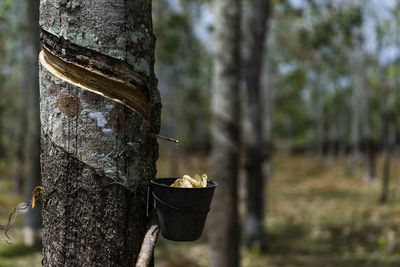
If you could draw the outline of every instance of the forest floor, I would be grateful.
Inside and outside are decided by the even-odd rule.
[[[11,238],[12,244],[6,243],[6,237],[4,236],[4,232],[2,229],[0,236],[0,267],[34,267],[41,266],[41,257],[40,248],[34,247],[26,247],[22,241],[22,236],[23,216],[18,216],[16,220],[15,227],[11,230],[9,234]],[[0,162],[0,225],[6,225],[10,214],[18,204],[24,202],[23,197],[17,196],[13,193],[12,182],[9,177],[12,177],[12,168],[10,168],[10,164],[4,162]]]
[[[396,159],[392,162],[391,175],[391,186],[388,204],[378,204],[380,192],[380,178],[368,183],[364,182],[364,169],[361,165],[351,174],[351,160],[332,160],[319,161],[314,158],[301,155],[291,155],[279,153],[274,156],[273,163],[272,176],[269,186],[268,213],[265,226],[268,236],[268,250],[265,254],[256,248],[250,251],[242,248],[242,267],[292,266],[400,266],[400,197],[400,159]],[[209,266],[209,250],[206,240],[189,243],[175,243],[161,238],[156,249],[156,267]],[[195,170],[201,170],[205,160],[192,159],[191,163],[179,168],[184,173],[192,174],[184,166],[188,165]],[[377,165],[378,177],[381,177],[381,158]],[[240,210],[243,218],[244,210],[243,203]]]
[[[400,176],[400,159],[396,159],[392,162],[391,179],[391,188],[388,203],[379,205],[380,179],[366,184],[363,180],[364,171],[361,167],[350,176],[351,160],[334,160],[318,161],[313,158],[302,155],[290,155],[283,153],[278,153],[274,156],[272,176],[269,186],[268,209],[268,216],[265,222],[265,228],[268,234],[268,250],[265,254],[256,248],[249,251],[242,247],[242,267],[289,266],[400,266]],[[204,234],[202,240],[190,243],[177,243],[160,238],[155,252],[156,267],[201,267],[209,265],[209,248]],[[39,250],[26,247],[21,243],[21,234],[23,219],[21,215],[17,220],[16,228],[10,232],[14,243],[9,245],[3,241],[4,236],[0,236],[0,267],[40,266],[41,255]],[[13,196],[11,192],[10,173],[6,167],[0,164],[0,224],[4,226],[10,212],[23,198]],[[178,169],[179,173],[192,174],[197,171],[207,170],[207,159],[185,157],[185,160]],[[158,164],[160,177],[170,176],[171,171],[167,157],[162,157]],[[381,172],[381,161],[378,165],[378,178]],[[244,215],[244,208],[241,204],[241,214]]]

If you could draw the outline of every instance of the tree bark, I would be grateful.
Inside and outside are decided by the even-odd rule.
[[[324,144],[325,140],[324,121],[325,114],[324,109],[324,86],[321,82],[316,82],[317,89],[316,87],[317,99],[316,107],[317,125],[317,152],[318,160],[320,160],[321,161],[324,157]],[[320,77],[316,78],[320,80]]]
[[[25,157],[24,148],[25,150],[25,133],[27,129],[26,124],[27,121],[26,116],[27,115],[23,109],[26,105],[26,99],[25,99],[26,92],[22,85],[20,87],[20,93],[18,101],[19,103],[19,117],[17,133],[15,153],[14,164],[14,193],[18,195],[22,194],[25,177],[24,167]]]
[[[246,202],[247,210],[245,221],[245,241],[247,246],[259,245],[264,249],[266,244],[264,238],[263,222],[264,218],[264,181],[262,168],[263,162],[264,151],[262,135],[263,130],[262,123],[262,116],[263,102],[261,90],[261,77],[265,47],[265,43],[270,5],[268,0],[253,0],[244,5],[244,10],[243,47],[243,73],[247,91],[246,125],[244,137],[245,143],[245,152],[246,158],[245,162],[246,176],[247,200]]]
[[[28,127],[27,136],[28,154],[27,159],[29,167],[28,178],[26,186],[26,198],[28,199],[32,196],[32,192],[35,187],[41,184],[40,167],[40,122],[39,99],[39,82],[38,57],[40,49],[39,26],[39,1],[33,0],[28,0],[26,7],[25,44],[24,65],[24,86],[27,91],[26,97],[29,101],[28,110]],[[40,231],[42,222],[40,206],[34,209],[29,209],[26,218],[24,232],[24,242],[28,245],[33,245],[40,242]]]
[[[5,64],[4,60],[5,54],[5,42],[3,36],[4,35],[0,33],[0,91],[3,95],[4,89],[4,78],[3,69]],[[5,151],[5,147],[3,141],[1,137],[3,136],[4,132],[4,123],[3,118],[6,104],[4,99],[3,99],[1,100],[0,101],[0,158],[2,159],[6,155]]]
[[[23,192],[24,184],[26,181],[26,174],[25,169],[26,155],[25,151],[27,143],[27,133],[26,135],[28,129],[27,124],[28,120],[27,119],[28,114],[27,107],[29,103],[27,96],[30,92],[29,91],[28,79],[25,75],[22,81],[19,86],[18,105],[18,116],[16,144],[15,150],[14,165],[14,193],[20,196]],[[24,65],[25,70],[27,65]]]
[[[357,104],[361,106],[362,111],[361,126],[363,131],[362,135],[363,135],[362,139],[364,144],[365,172],[364,182],[370,182],[374,180],[376,175],[375,166],[376,155],[372,135],[371,114],[370,116],[371,111],[370,106],[371,90],[368,84],[368,77],[366,60],[366,56],[361,46],[359,54],[359,73],[360,95],[360,99],[358,99],[362,102]],[[362,46],[363,42],[359,44]]]
[[[381,195],[379,201],[382,203],[386,203],[388,199],[389,191],[390,169],[392,152],[395,141],[395,126],[392,120],[390,119],[386,119],[384,123],[384,152],[383,159],[382,180]]]
[[[239,104],[240,54],[240,0],[216,0],[215,4],[216,12],[215,45],[216,50],[215,65],[215,76],[212,99],[212,176],[219,184],[212,203],[210,218],[210,230],[211,266],[218,267],[235,267],[240,265],[239,252],[238,203],[238,194],[237,190],[238,176],[239,150],[240,143],[239,136],[239,123],[240,119]]]
[[[29,102],[26,96],[29,92],[27,87],[26,78],[24,75],[21,75],[21,79],[18,84],[18,93],[16,101],[17,106],[16,127],[15,139],[13,140],[15,144],[14,156],[13,161],[13,190],[15,194],[20,195],[23,193],[24,186],[26,174],[25,170],[26,150],[26,131],[28,130],[27,123],[27,114],[28,112],[26,108]],[[8,49],[3,50],[7,42],[4,44],[0,44],[0,48],[3,55],[0,55],[4,62],[0,62],[2,66],[7,64],[7,57],[4,53],[13,53],[13,50],[7,51]],[[9,33],[7,31],[4,36],[0,36],[3,39],[7,39]],[[24,20],[17,24],[19,27],[24,26]],[[9,21],[6,20],[5,23],[6,28],[10,28],[8,26]],[[22,51],[23,56],[28,53],[26,49]],[[22,70],[25,70],[23,64]],[[19,13],[23,15],[23,11]]]
[[[264,108],[262,112],[263,116],[262,121],[263,128],[262,135],[262,149],[263,147],[262,167],[264,183],[265,183],[264,189],[266,193],[264,198],[265,212],[265,216],[266,218],[268,213],[269,185],[270,181],[272,178],[272,172],[273,168],[272,164],[273,148],[273,133],[272,131],[274,122],[273,121],[274,100],[273,89],[274,84],[273,78],[270,71],[265,63],[263,69],[262,88],[263,86],[262,94],[262,98],[264,102]],[[265,60],[267,60],[268,56],[264,55]],[[268,247],[268,241],[267,244]]]
[[[352,134],[352,163],[350,171],[352,176],[355,175],[360,163],[361,156],[360,151],[360,125],[361,107],[360,103],[362,100],[362,88],[353,81],[353,85],[354,85],[352,98],[353,110]],[[354,76],[353,79],[357,79]]]
[[[154,71],[154,52],[155,40],[152,30],[151,1],[143,0],[105,0],[93,1],[87,0],[75,1],[41,0],[40,11],[40,23],[42,30],[42,42],[45,42],[51,51],[58,51],[58,55],[79,64],[93,63],[97,69],[106,74],[118,74],[118,67],[127,63],[131,71],[124,79],[140,75],[146,83],[145,94],[149,100],[151,108],[150,124],[140,115],[123,105],[99,95],[75,86],[57,78],[44,67],[40,65],[40,117],[42,126],[41,133],[41,170],[43,186],[48,194],[48,199],[43,208],[43,266],[133,266],[137,259],[149,218],[146,215],[146,196],[148,179],[155,177],[158,148],[156,140],[148,135],[149,131],[153,133],[159,133],[161,104]],[[120,182],[126,186],[115,185],[108,186],[112,182]],[[121,64],[106,64],[120,59]],[[91,62],[91,55],[95,56],[95,61]],[[65,195],[61,192],[73,192]]]

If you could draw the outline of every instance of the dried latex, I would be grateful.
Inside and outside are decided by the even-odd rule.
[[[197,174],[193,176],[195,177],[188,176],[190,175],[185,175],[180,178],[179,178],[171,185],[172,187],[191,188],[196,187],[194,188],[206,187],[207,185],[208,178],[206,174],[204,174],[201,176]]]

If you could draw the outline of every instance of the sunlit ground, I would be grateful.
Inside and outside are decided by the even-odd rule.
[[[400,266],[400,194],[400,160],[396,158],[392,163],[391,178],[391,189],[388,203],[384,205],[378,204],[380,185],[378,180],[368,184],[363,182],[363,169],[358,168],[353,178],[349,177],[351,161],[330,160],[319,162],[313,158],[302,155],[296,156],[279,153],[274,158],[273,178],[270,184],[269,207],[268,218],[265,224],[269,238],[268,254],[263,254],[256,249],[249,251],[242,249],[242,265],[246,267],[271,266]],[[157,245],[155,262],[157,267],[208,266],[209,254],[206,238],[192,243],[176,243],[160,238]],[[9,245],[0,239],[0,266],[40,266],[41,254],[35,250],[23,246],[21,240],[22,216],[17,220],[17,227],[11,233],[14,239],[14,245]],[[3,164],[0,171],[0,224],[5,224],[8,214],[22,199],[14,196],[10,193],[11,185],[6,179],[10,174]],[[179,167],[177,172],[191,174],[196,171],[207,170],[207,159],[187,158]],[[165,156],[159,162],[159,176],[170,176],[169,157]],[[378,178],[381,174],[381,161],[378,165]]]
[[[41,266],[41,257],[40,248],[30,247],[25,246],[22,241],[22,234],[23,216],[18,217],[14,228],[10,233],[13,243],[10,245],[6,243],[3,230],[0,236],[0,267],[23,267],[27,266],[32,267]],[[12,184],[10,180],[12,176],[10,165],[4,162],[0,162],[0,225],[6,225],[10,213],[19,203],[23,202],[23,198],[15,196],[12,192]]]
[[[400,266],[400,191],[399,182],[400,160],[396,158],[392,165],[390,199],[388,203],[384,205],[378,203],[380,187],[380,180],[367,184],[363,182],[364,172],[362,167],[357,168],[354,174],[350,177],[352,160],[330,160],[319,162],[313,158],[302,155],[296,156],[282,153],[275,155],[273,173],[269,191],[269,207],[268,218],[265,224],[269,238],[269,248],[267,254],[263,254],[256,249],[249,251],[242,249],[243,260],[242,265],[247,267],[270,266]],[[208,266],[209,253],[207,242],[187,243],[174,243],[169,241],[161,240],[156,251],[156,266],[162,267],[183,266]],[[198,163],[205,161],[192,160],[195,169],[201,169]],[[379,161],[377,172],[379,178],[381,171],[381,162]]]

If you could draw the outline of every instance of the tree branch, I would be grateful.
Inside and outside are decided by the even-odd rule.
[[[154,248],[156,244],[158,237],[160,231],[157,218],[157,216],[154,212],[154,214],[148,225],[148,230],[145,235],[141,248],[136,265],[136,267],[148,267],[152,259]]]

